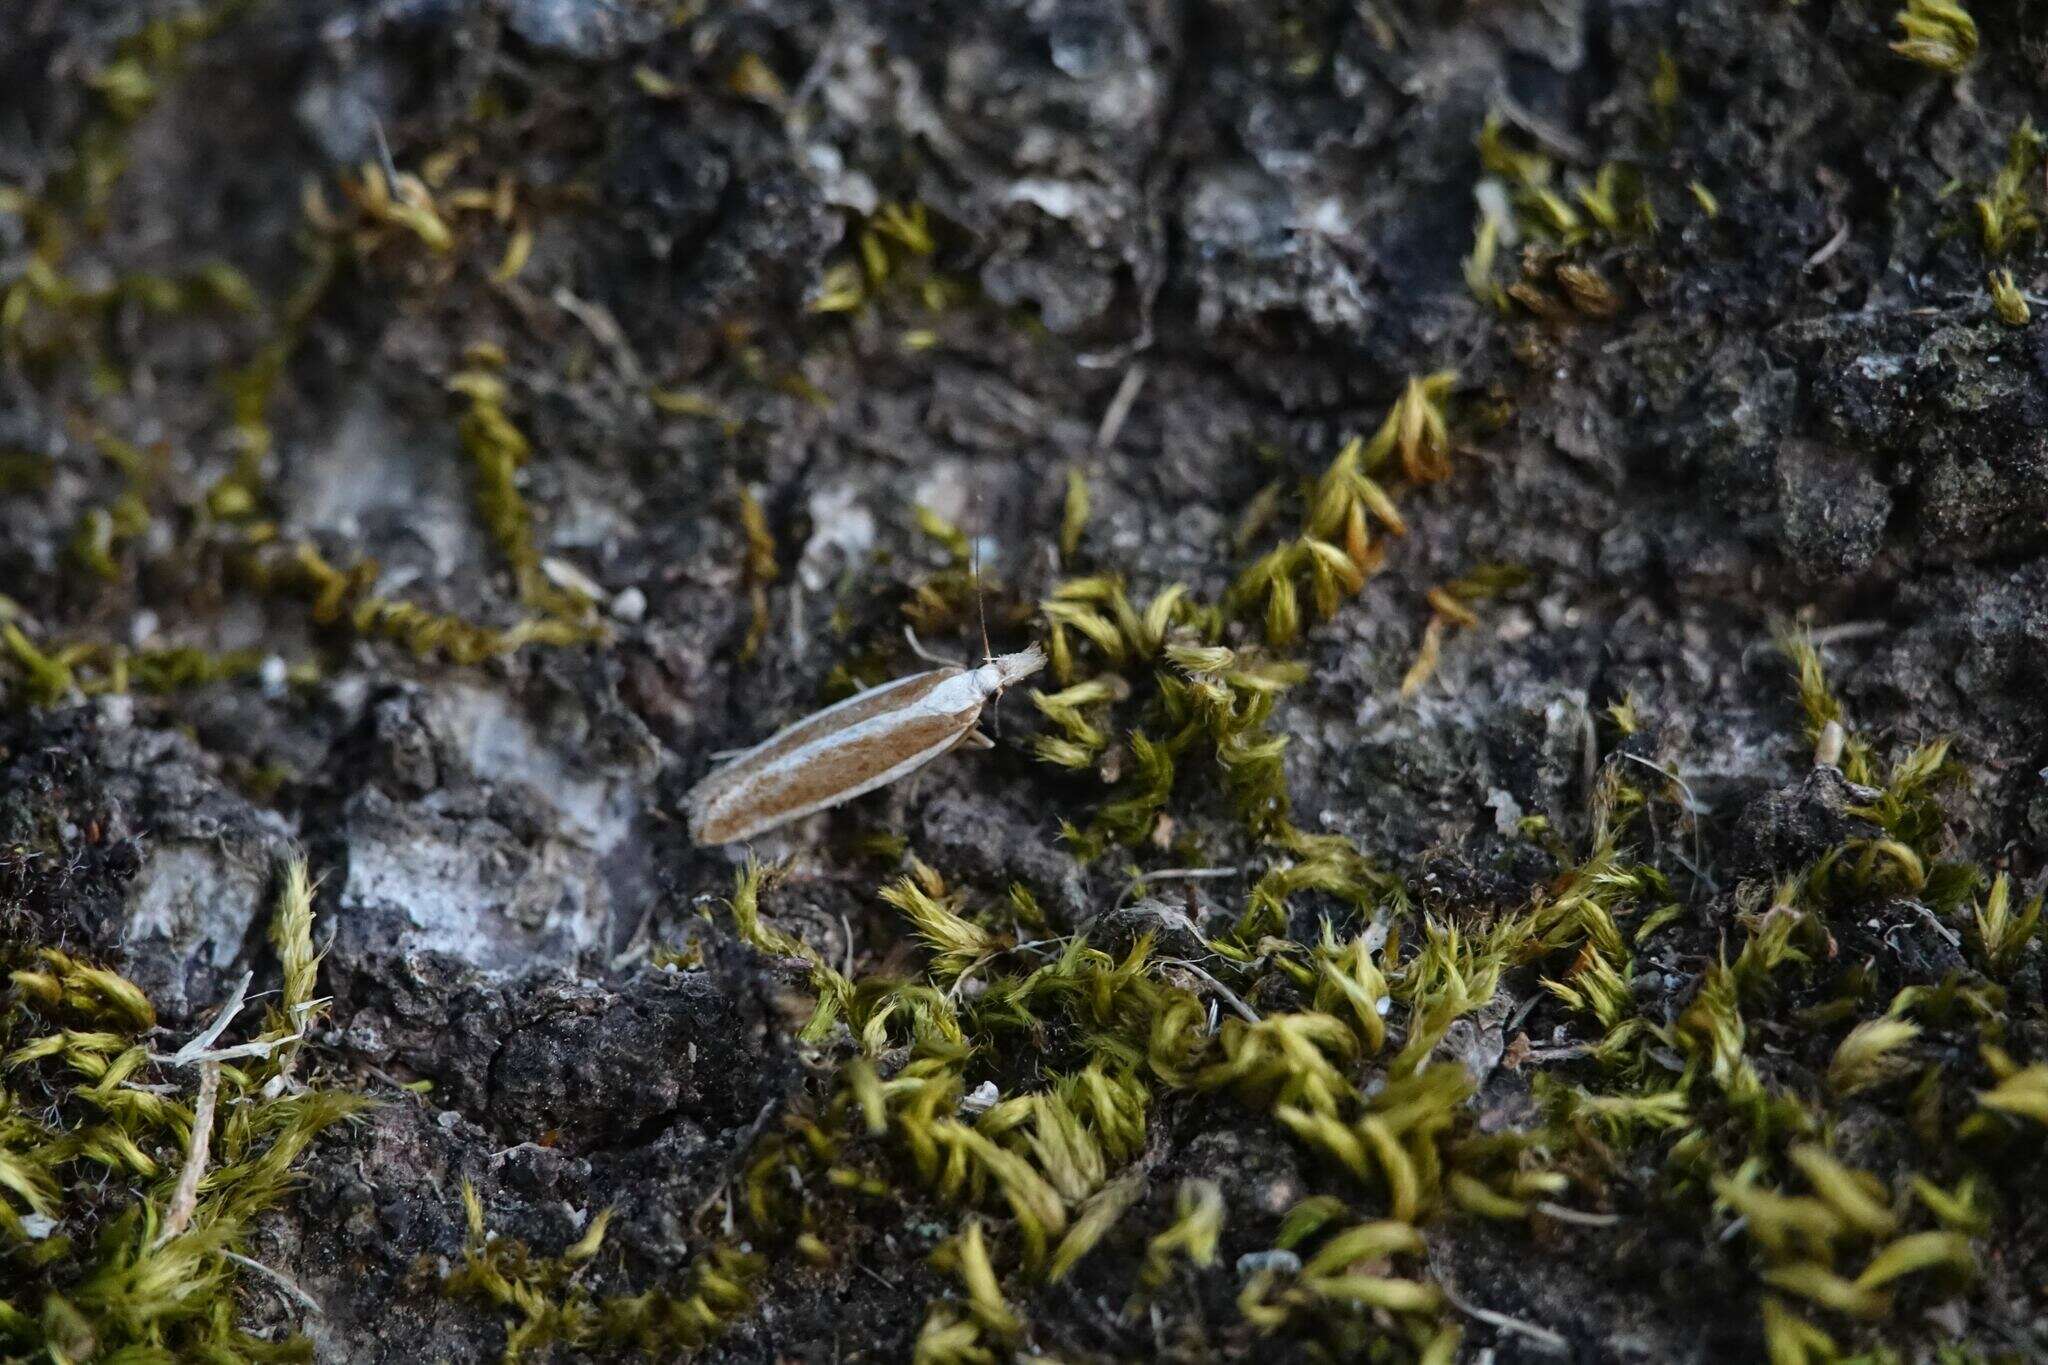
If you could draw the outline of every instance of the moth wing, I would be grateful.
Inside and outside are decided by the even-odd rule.
[[[916,688],[894,683],[853,700],[878,703],[850,709],[845,704],[797,723],[703,779],[687,798],[693,837],[701,845],[745,839],[894,782],[955,746],[979,719],[984,700],[967,674],[942,670],[916,677]],[[836,711],[840,724],[826,721]]]

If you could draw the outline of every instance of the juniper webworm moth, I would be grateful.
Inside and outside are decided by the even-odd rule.
[[[1019,652],[996,656],[988,645],[985,613],[982,622],[984,661],[977,666],[946,665],[877,685],[790,725],[706,775],[689,794],[685,804],[693,841],[704,846],[748,839],[815,812],[835,806],[906,776],[957,746],[989,743],[976,728],[987,703],[1046,666],[1046,656],[1036,643]],[[974,574],[979,607],[979,559],[976,545]]]

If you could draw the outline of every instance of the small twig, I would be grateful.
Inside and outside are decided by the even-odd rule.
[[[1181,967],[1197,975],[1209,984],[1223,1001],[1231,1007],[1233,1011],[1248,1022],[1255,1024],[1261,1022],[1261,1017],[1229,988],[1200,966],[1186,959],[1171,958],[1160,960],[1162,965],[1172,965]]]
[[[1942,922],[1932,909],[1917,901],[1912,901],[1907,903],[1927,920],[1937,933],[1949,942],[1951,946],[1960,946],[1961,938],[1957,932]]]
[[[1675,771],[1662,766],[1638,755],[1624,751],[1621,756],[1626,759],[1633,761],[1659,774],[1679,788],[1685,795],[1687,802],[1687,812],[1696,816],[1703,808],[1690,787]]]
[[[1122,909],[1134,891],[1155,881],[1175,879],[1188,880],[1200,880],[1224,878],[1239,875],[1241,869],[1234,867],[1219,867],[1215,868],[1170,868],[1141,873],[1130,881],[1120,892],[1111,913]]]
[[[1693,841],[1693,861],[1687,865],[1689,870],[1712,890],[1718,890],[1714,880],[1704,873],[1700,865],[1704,863],[1700,824],[1704,808],[1691,788],[1677,773],[1675,769],[1667,769],[1642,757],[1623,751],[1622,756],[1654,771],[1672,783],[1684,794],[1686,801],[1686,812],[1691,818]]]
[[[1495,99],[1506,119],[1566,160],[1582,166],[1594,159],[1586,145],[1554,124],[1534,114],[1504,92],[1496,92]]]
[[[294,1281],[281,1272],[250,1257],[228,1250],[222,1250],[221,1255],[232,1262],[265,1276],[314,1315],[324,1315],[324,1310],[319,1302]]]
[[[369,1075],[388,1084],[393,1088],[404,1092],[417,1099],[424,1099],[422,1094],[386,1071],[375,1066],[366,1065],[363,1070]]]
[[[808,636],[804,623],[806,615],[804,608],[804,586],[800,577],[795,577],[789,584],[787,590],[790,654],[791,658],[802,658],[808,655]]]
[[[1537,1210],[1558,1221],[1576,1224],[1581,1226],[1603,1228],[1615,1226],[1621,1222],[1619,1215],[1582,1211],[1548,1201],[1538,1201],[1534,1206]]]
[[[185,1231],[195,1211],[199,1185],[207,1166],[211,1134],[217,1099],[220,1072],[218,1061],[202,1060],[200,1082],[184,1162],[163,1227],[152,1246],[161,1247]]]
[[[705,1214],[721,1199],[725,1199],[727,1218],[731,1216],[730,1184],[752,1147],[782,1103],[779,1098],[772,1098],[764,1103],[751,1123],[733,1147],[732,1153],[727,1159],[724,1172],[709,1194],[695,1207],[691,1219],[693,1230]]]
[[[1581,704],[1578,708],[1581,719],[1581,766],[1582,788],[1590,802],[1595,791],[1600,762],[1597,723],[1590,709]]]
[[[1526,997],[1519,1005],[1504,1027],[1507,1031],[1519,1030],[1536,1005],[1542,1001],[1543,996],[1540,992]]]
[[[922,643],[911,626],[907,623],[903,628],[906,641],[914,656],[922,661],[944,667],[965,669],[966,664],[959,660],[947,657],[927,649]]]
[[[945,998],[950,1001],[959,999],[961,993],[970,978],[985,965],[1005,950],[999,949],[979,956],[964,968],[945,992]]]
[[[248,989],[253,981],[253,972],[245,972],[229,997],[206,1028],[165,1060],[171,1065],[186,1065],[198,1059],[212,1047],[243,1006]]]
[[[1098,450],[1105,450],[1113,446],[1127,419],[1143,386],[1146,375],[1143,362],[1135,362],[1128,367],[1101,420],[1095,438],[1095,445]]]
[[[1827,262],[1845,246],[1850,239],[1851,227],[1846,219],[1833,236],[1809,257],[1802,268],[1807,271],[1816,269]]]
[[[1551,1330],[1497,1311],[1480,1307],[1465,1300],[1438,1279],[1437,1284],[1447,1300],[1461,1312],[1500,1331],[1525,1337],[1550,1353],[1567,1354],[1571,1348],[1568,1339]]]
[[[803,110],[823,86],[845,43],[845,21],[843,17],[834,21],[812,62],[791,92],[784,113],[785,129],[794,135],[801,131]]]
[[[1009,950],[1014,952],[1029,951],[1039,951],[1051,948],[1064,949],[1066,945],[1072,942],[1076,936],[1071,934],[1045,939],[1028,941],[1016,944]]]
[[[576,319],[602,345],[612,352],[628,382],[638,387],[645,387],[645,372],[634,349],[614,315],[602,304],[580,298],[564,286],[556,289],[550,298],[553,303]]]
[[[167,1065],[186,1065],[194,1063],[211,1063],[250,1057],[267,1058],[275,1049],[303,1039],[303,1032],[295,1032],[278,1038],[257,1040],[224,1048],[200,1052],[189,1056],[151,1053],[150,1060]]]
[[[1234,867],[1215,867],[1211,868],[1177,868],[1157,869],[1139,874],[1135,880],[1140,883],[1172,879],[1198,880],[1224,878],[1238,875],[1241,869]]]

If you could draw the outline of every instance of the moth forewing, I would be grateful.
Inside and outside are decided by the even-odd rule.
[[[1046,657],[1036,644],[1018,653],[991,657],[975,669],[939,668],[882,684],[798,721],[706,776],[691,792],[686,802],[692,838],[702,846],[748,839],[806,815],[829,808],[906,776],[963,741],[974,729],[988,700],[1044,667]]]

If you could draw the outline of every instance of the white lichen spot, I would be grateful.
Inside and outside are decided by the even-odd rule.
[[[861,504],[857,485],[840,482],[813,492],[806,505],[814,528],[802,551],[797,566],[797,578],[806,591],[823,592],[846,571],[864,564],[872,553],[876,540],[876,522],[871,512]]]

